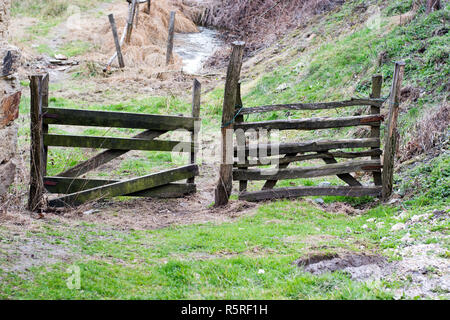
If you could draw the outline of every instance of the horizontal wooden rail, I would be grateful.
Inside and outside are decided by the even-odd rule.
[[[251,192],[244,192],[239,195],[239,200],[254,201],[261,201],[275,199],[290,198],[312,196],[347,196],[351,197],[372,196],[381,196],[381,186],[373,187],[360,187],[338,186],[335,187],[298,187],[280,188],[276,189]]]
[[[319,140],[295,143],[284,143],[278,144],[278,151],[276,154],[272,154],[272,144],[247,145],[245,148],[245,155],[256,155],[260,156],[261,152],[265,155],[270,156],[293,153],[321,151],[325,151],[337,149],[356,148],[368,148],[372,147],[376,148],[380,148],[380,139],[376,138],[365,138],[361,139],[352,139],[330,140]],[[239,147],[235,146],[234,151],[234,155],[237,156],[238,150]]]
[[[249,159],[247,163],[241,163],[236,162],[233,167],[243,168],[268,165],[273,162],[280,165],[309,160],[322,159],[345,158],[351,159],[356,158],[374,156],[379,156],[383,153],[381,149],[375,149],[371,150],[358,152],[346,152],[340,151],[330,152],[316,153],[304,155],[279,158],[266,158],[260,159],[250,162]]]
[[[302,119],[282,120],[278,120],[254,122],[236,123],[234,127],[237,129],[241,129],[245,130],[263,128],[269,130],[311,130],[335,128],[357,126],[379,126],[383,118],[381,115],[366,115],[364,116],[356,116],[337,118],[320,118]]]
[[[64,194],[69,194],[102,186],[119,182],[115,180],[83,179],[65,177],[44,177],[44,186],[47,191],[51,193]],[[170,183],[167,185],[153,188],[125,195],[123,196],[138,197],[147,197],[168,198],[177,197],[195,192],[196,188],[195,184]]]
[[[331,164],[313,167],[303,167],[280,169],[233,169],[233,180],[281,180],[303,178],[309,178],[342,174],[363,171],[381,171],[382,166],[379,160],[369,160],[365,161],[350,161],[341,163]]]
[[[271,105],[254,107],[247,108],[243,108],[240,113],[244,115],[247,114],[262,113],[267,112],[289,110],[311,110],[332,109],[345,107],[356,106],[377,106],[379,107],[383,104],[384,100],[380,99],[355,99],[357,98],[346,101],[336,102],[314,103],[306,103],[284,104]]]
[[[130,150],[113,150],[106,150],[99,153],[87,160],[83,161],[79,163],[75,166],[64,171],[58,174],[57,176],[62,177],[76,177],[80,176],[105,164],[125,154]],[[166,133],[166,131],[159,131],[147,130],[134,136],[133,138],[142,139],[152,140]]]
[[[82,191],[73,193],[63,197],[49,201],[49,206],[54,207],[58,207],[70,205],[78,205],[90,201],[100,199],[106,197],[111,197],[132,194],[141,191],[165,185],[172,182],[191,178],[198,175],[198,165],[188,165],[175,169],[167,170],[152,174],[128,180],[105,185]]]
[[[197,119],[192,117],[172,116],[160,115],[119,112],[83,110],[54,108],[43,108],[44,118],[44,124],[68,125],[87,126],[112,127],[125,128],[146,129],[150,129],[158,131],[167,131],[181,129],[185,129],[190,131],[194,131],[194,124]]]
[[[49,146],[69,147],[92,148],[106,149],[127,150],[167,151],[173,151],[176,146],[179,152],[194,152],[194,143],[188,142],[153,140],[130,138],[95,137],[91,136],[76,136],[66,135],[44,134],[44,145]]]

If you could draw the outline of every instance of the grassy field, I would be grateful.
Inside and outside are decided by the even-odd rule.
[[[345,271],[316,275],[307,272],[293,262],[309,254],[361,253],[382,255],[392,264],[408,258],[402,253],[410,247],[427,247],[425,255],[441,263],[450,257],[449,227],[450,159],[448,140],[431,153],[398,165],[395,177],[395,191],[401,199],[390,204],[381,204],[374,198],[316,197],[305,200],[282,200],[261,204],[241,217],[220,221],[171,226],[153,231],[114,226],[102,221],[93,222],[56,216],[34,221],[27,230],[20,225],[0,225],[0,298],[5,299],[360,299],[427,298],[448,299],[450,293],[444,285],[437,285],[424,296],[415,293],[403,294],[411,286],[423,286],[410,273],[396,274],[376,280],[356,281]],[[305,101],[327,101],[369,96],[371,76],[380,72],[384,77],[383,97],[389,93],[394,61],[403,60],[407,63],[404,85],[418,88],[422,94],[402,105],[399,121],[403,147],[416,136],[415,125],[448,98],[449,56],[448,52],[449,34],[442,31],[443,22],[448,22],[450,9],[447,1],[443,9],[426,16],[422,7],[410,24],[392,23],[395,16],[409,11],[413,1],[372,1],[381,7],[379,26],[367,25],[353,12],[365,1],[348,1],[340,8],[302,29],[295,30],[280,41],[277,54],[270,55],[261,65],[250,65],[243,77],[244,106]],[[51,84],[50,107],[153,113],[190,114],[190,101],[176,97],[142,96],[120,103],[87,103],[82,99],[69,99],[58,96],[67,84]],[[44,36],[63,18],[69,1],[14,1],[13,14],[42,18],[35,39]],[[140,158],[130,157],[102,175],[110,178],[133,176],[176,166],[170,154],[144,151]],[[221,85],[202,97],[203,127],[207,135],[219,128],[223,90]],[[52,147],[49,154],[49,175],[55,174],[89,157],[93,153],[78,149],[66,150]],[[20,108],[19,144],[22,150],[29,146],[29,98],[25,93]],[[288,132],[286,138],[300,140],[322,137],[351,137],[357,133],[350,129],[322,130],[321,135],[306,133],[295,135]],[[133,130],[79,128],[76,133],[99,135],[129,136],[140,131]],[[325,181],[333,185],[341,184],[338,178],[300,179],[283,181],[278,186],[315,185]],[[291,118],[319,116],[352,115],[358,109],[321,112],[291,112]],[[86,51],[83,42],[60,49],[70,57]],[[430,279],[446,275],[435,264],[429,264],[423,274]],[[248,120],[277,119],[287,117],[282,111],[269,114],[252,116]],[[73,270],[79,270],[80,288],[71,289],[68,284]],[[92,1],[70,1],[84,9],[93,6]],[[54,129],[56,133],[73,133],[74,128]],[[304,35],[308,33],[315,35],[304,48]],[[89,76],[73,72],[72,80]],[[53,49],[42,47],[37,49],[51,55]],[[28,263],[43,256],[43,263]],[[82,92],[91,88],[70,88]],[[276,90],[282,84],[287,85],[285,90]],[[120,199],[126,208],[129,199]],[[14,188],[27,189],[25,183]],[[346,214],[339,206],[351,209]],[[28,246],[39,248],[35,254]],[[261,187],[255,182],[249,189]],[[24,92],[29,84],[23,80]],[[150,202],[148,210],[154,210]]]

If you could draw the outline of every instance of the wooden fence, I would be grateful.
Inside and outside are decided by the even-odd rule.
[[[244,43],[238,42],[233,44],[233,49],[227,75],[222,121],[222,163],[220,169],[220,176],[215,195],[215,204],[219,206],[227,203],[232,191],[232,181],[239,181],[239,199],[251,201],[308,196],[382,196],[387,199],[391,194],[395,147],[398,135],[396,131],[400,88],[403,76],[404,62],[396,63],[392,87],[389,100],[389,116],[386,128],[384,154],[381,148],[380,133],[380,125],[384,119],[381,113],[381,107],[384,101],[381,97],[382,76],[377,75],[372,78],[372,95],[368,98],[336,102],[283,104],[244,108],[242,102],[239,83]],[[318,130],[353,126],[370,126],[370,137],[361,139],[337,139],[282,143],[276,144],[276,148],[271,144],[252,144],[248,131],[262,129],[269,130]],[[288,119],[252,122],[243,121],[245,115],[287,110],[317,110],[343,108],[354,106],[370,106],[370,114],[335,118]],[[347,184],[346,186],[326,186],[304,187],[274,188],[279,180],[321,177],[335,175]],[[363,185],[351,172],[368,172],[372,174],[373,185]],[[289,164],[314,159],[322,161],[324,165],[289,168]],[[265,181],[261,191],[247,191],[248,181]],[[276,156],[277,170],[254,168],[272,163]],[[384,155],[383,165],[379,158]],[[336,159],[350,159],[343,162]],[[232,138],[234,133],[236,140]]]
[[[196,191],[194,178],[198,173],[198,168],[195,163],[196,153],[196,133],[198,129],[195,121],[199,121],[201,84],[196,80],[194,82],[192,112],[192,117],[173,116],[116,112],[79,110],[52,108],[48,107],[48,74],[30,76],[31,100],[30,114],[31,118],[31,152],[30,189],[28,205],[29,209],[33,211],[39,210],[45,205],[43,196],[46,192],[66,195],[48,202],[49,207],[56,207],[81,204],[85,202],[106,197],[122,196],[155,197],[179,197]],[[175,147],[177,151],[190,153],[190,164],[182,167],[123,181],[88,179],[82,179],[78,177],[104,164],[125,154],[131,150],[165,151],[170,153]],[[108,149],[53,177],[46,176],[48,147],[72,147]],[[118,128],[146,129],[143,132],[131,138],[126,138],[62,135],[49,133],[50,125],[88,126]],[[168,132],[179,129],[184,129],[191,132],[191,141],[187,142],[160,140],[155,139]],[[187,179],[187,183],[173,183],[173,182]]]

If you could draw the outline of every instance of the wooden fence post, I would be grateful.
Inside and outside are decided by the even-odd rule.
[[[116,48],[117,54],[118,59],[120,68],[124,68],[125,66],[121,50],[121,48],[117,32],[116,24],[114,18],[113,14],[109,14],[108,17],[110,22],[113,35]]]
[[[196,79],[194,79],[192,97],[192,117],[197,118],[201,117],[200,116],[201,94],[201,83]],[[191,140],[194,144],[194,152],[191,152],[190,157],[190,163],[195,164],[197,159],[198,141],[199,127],[198,121],[202,120],[196,120],[194,131],[191,135]],[[187,183],[195,183],[195,177],[187,179]]]
[[[128,45],[129,44],[131,40],[131,36],[133,27],[133,22],[135,14],[136,2],[136,0],[133,0],[129,7],[129,14],[127,24],[126,38],[125,41]]]
[[[30,107],[30,134],[31,138],[30,155],[30,186],[28,204],[28,209],[31,211],[37,211],[43,208],[43,203],[44,185],[43,180],[46,173],[47,149],[44,145],[43,138],[45,132],[48,131],[48,125],[44,126],[43,121],[42,108],[48,106],[48,83],[49,79],[48,74],[43,74],[41,75],[34,75],[30,77],[31,102]]]
[[[221,162],[218,182],[215,191],[215,206],[221,206],[227,204],[231,194],[232,186],[233,152],[233,144],[227,146],[227,138],[233,130],[233,123],[235,112],[238,85],[241,71],[245,42],[234,42],[231,57],[228,68],[227,73],[224,96],[221,134],[222,132],[222,147]]]
[[[169,65],[171,62],[172,64],[173,56],[173,46],[174,34],[175,16],[175,12],[171,10],[170,17],[168,33],[167,51],[166,54],[166,65]]]
[[[426,9],[426,13],[428,14],[432,12],[433,11],[442,9],[441,8],[441,1],[439,0],[427,0]]]
[[[140,2],[139,0],[137,2],[136,0],[135,16],[135,25],[136,29],[138,27],[139,19]]]
[[[397,124],[399,109],[399,103],[400,91],[403,79],[405,64],[404,62],[396,62],[389,102],[389,116],[385,132],[385,140],[383,166],[382,179],[383,183],[382,190],[382,197],[384,201],[391,196],[393,187],[393,177],[396,147],[397,136],[398,138]]]
[[[236,133],[237,146],[243,150],[245,150],[246,147],[246,139],[245,132],[242,130],[238,130]],[[237,114],[243,106],[241,91],[241,84],[239,81],[237,88],[236,104],[235,109],[235,114]],[[248,183],[246,180],[242,180],[240,181],[239,182],[239,192],[243,192],[247,190]],[[244,122],[244,116],[240,114],[235,118],[235,123],[240,123]],[[245,155],[245,151],[243,153],[243,160],[242,157],[238,160],[240,164],[244,161],[247,162],[247,156]],[[241,168],[246,169],[246,166]],[[238,157],[240,156],[238,151]]]
[[[147,4],[146,13],[148,13],[150,16],[151,10],[151,0],[147,0]]]
[[[381,96],[383,77],[382,75],[376,75],[372,77],[372,92],[370,98],[375,99],[379,99]],[[380,139],[380,126],[371,126],[371,133],[370,137]],[[377,186],[382,186],[382,180],[381,173],[373,171],[374,184]],[[370,113],[373,115],[378,115],[382,112],[380,106],[373,106],[373,104],[370,108]],[[380,160],[380,156],[372,156],[371,159],[374,160]],[[378,148],[371,147],[373,150]]]

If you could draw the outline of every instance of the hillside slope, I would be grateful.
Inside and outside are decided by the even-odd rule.
[[[356,97],[368,97],[371,89],[371,76],[382,73],[384,80],[382,95],[386,99],[390,89],[395,61],[405,61],[406,66],[401,98],[399,123],[400,137],[397,164],[396,187],[402,195],[422,194],[424,202],[428,193],[431,202],[445,200],[450,195],[448,169],[449,126],[450,120],[449,92],[450,86],[449,49],[450,37],[448,31],[450,8],[448,1],[443,1],[443,9],[427,14],[424,5],[414,5],[413,1],[348,1],[339,7],[310,19],[308,23],[292,30],[272,45],[246,60],[242,73],[244,97],[243,102],[246,107],[279,103],[331,101]],[[440,174],[431,183],[426,175],[419,180],[416,173],[423,162],[429,168],[440,168]],[[292,118],[330,115],[330,111],[318,112],[288,112]],[[369,132],[359,130],[355,132],[344,129],[332,133],[344,136],[365,137]],[[285,118],[283,111],[252,117],[259,120]],[[314,136],[330,137],[331,131],[325,130],[321,133],[314,132]],[[210,102],[216,105],[215,111],[220,111],[220,102],[213,97]],[[352,115],[351,111],[338,110],[338,114]],[[212,96],[221,97],[220,88]],[[307,133],[296,138],[312,138]],[[387,103],[381,112],[387,115]],[[434,194],[435,187],[441,191]]]

